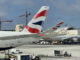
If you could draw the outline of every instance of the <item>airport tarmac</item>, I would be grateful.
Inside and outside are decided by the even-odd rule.
[[[80,45],[24,45],[16,48],[17,49],[23,52],[23,54],[37,55],[42,55],[51,56],[53,57],[42,57],[41,60],[80,60]],[[54,50],[57,50],[66,51],[72,55],[72,57],[54,57],[55,55],[54,54]],[[0,55],[2,55],[1,53]],[[15,49],[15,48],[14,48],[14,49]]]
[[[24,45],[20,47],[15,48],[18,49],[24,53],[29,54],[36,55],[40,55],[53,56],[53,57],[50,58],[50,57],[41,58],[41,60],[80,60],[80,45]],[[72,57],[67,57],[63,58],[65,57],[62,58],[58,57],[60,58],[56,57],[58,58],[54,58],[55,55],[54,54],[54,50],[57,50],[66,51],[72,55]]]

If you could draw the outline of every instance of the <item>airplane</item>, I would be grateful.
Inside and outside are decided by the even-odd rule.
[[[40,36],[46,37],[45,36],[47,37],[47,35],[51,36],[51,34],[55,34],[56,33],[55,30],[56,32],[59,28],[60,27],[64,24],[64,21],[62,21],[60,22],[54,26],[47,30],[42,32],[41,34],[40,32]]]
[[[60,22],[54,26],[49,29],[43,32],[46,33],[51,33],[59,29],[59,27],[61,27],[64,23],[64,21],[62,21]]]
[[[48,32],[46,33],[47,35],[46,36],[48,38],[49,37],[49,38],[52,38],[53,40],[64,40],[64,39],[69,39],[72,38],[74,40],[74,37],[76,39],[80,38],[80,36],[79,35],[66,35],[66,32],[67,30],[75,30],[76,29],[70,26],[65,26],[65,27],[57,28],[55,31],[53,30],[51,31],[51,30],[49,30],[51,33]],[[52,29],[53,29],[53,28]],[[47,33],[48,33],[48,34]]]
[[[18,32],[4,31],[0,31],[0,52],[2,50],[6,50],[17,47],[18,46],[24,45],[25,44],[29,44],[33,42],[33,41],[37,41],[38,39],[37,40],[38,33],[40,33],[42,29],[42,25],[46,18],[47,13],[49,9],[49,7],[47,6],[42,6],[40,9],[32,19],[28,24],[27,26],[26,24],[26,26],[23,30],[22,32]]]
[[[63,41],[63,40],[69,40],[71,44],[71,42],[80,42],[79,40],[80,40],[80,35],[66,35],[66,32],[67,30],[74,30],[75,28],[72,27],[71,26],[66,26],[61,28],[55,28],[53,27],[53,28],[49,29],[47,31],[45,31],[46,33],[42,34],[41,37],[42,39],[46,39],[46,38],[51,39],[51,41]],[[62,23],[63,24],[63,22]],[[61,26],[61,25],[60,26]],[[54,29],[53,28],[54,28]]]

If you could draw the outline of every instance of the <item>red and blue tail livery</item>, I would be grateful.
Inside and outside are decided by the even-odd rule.
[[[63,24],[64,24],[64,21],[60,22],[56,25],[56,26],[51,29],[56,30]]]
[[[42,16],[46,16],[47,12],[47,10],[43,10],[45,11],[40,11],[42,12],[38,13],[37,14],[35,17],[35,19]]]
[[[47,6],[42,6],[40,9],[32,19],[24,29],[23,32],[32,33],[40,33],[42,29],[43,22],[45,21],[47,13],[49,9],[49,7]]]

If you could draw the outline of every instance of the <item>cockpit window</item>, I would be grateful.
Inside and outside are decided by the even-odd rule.
[[[76,28],[70,27],[66,30],[74,30]]]

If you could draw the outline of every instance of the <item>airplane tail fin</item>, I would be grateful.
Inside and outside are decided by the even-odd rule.
[[[28,24],[29,25],[25,25],[27,26],[23,29],[23,32],[32,33],[40,33],[42,29],[43,22],[45,21],[46,16],[49,9],[49,7],[47,6],[42,6],[40,9],[32,19]]]
[[[64,24],[64,21],[59,22],[58,24],[55,25],[57,26],[55,26],[51,29],[56,30],[60,27],[61,27],[62,24]]]
[[[64,24],[64,21],[62,21],[60,22],[53,27],[52,27],[46,31],[43,32],[46,33],[52,32],[56,30],[60,27],[61,27],[62,24]]]

